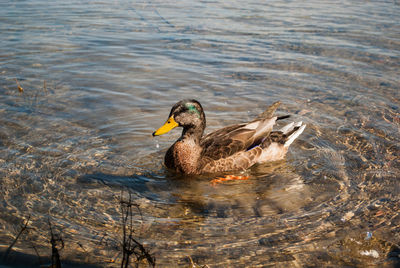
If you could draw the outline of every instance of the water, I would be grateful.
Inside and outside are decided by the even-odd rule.
[[[399,264],[400,124],[400,7],[398,1],[338,1],[334,2],[274,1],[177,1],[33,1],[0,2],[0,199],[0,251],[4,253],[29,217],[28,230],[22,233],[13,247],[20,255],[8,255],[8,264],[30,263],[37,266],[51,254],[49,220],[56,235],[61,235],[65,246],[60,252],[62,263],[116,267],[121,262],[120,245],[122,238],[120,199],[130,196],[140,208],[133,217],[136,237],[155,257],[159,266],[207,265],[211,267],[306,266],[388,266]],[[170,109],[176,101],[187,97],[199,99],[206,111],[208,130],[251,119],[276,100],[283,101],[278,114],[292,114],[292,119],[305,121],[307,129],[291,147],[286,161],[255,167],[245,173],[251,179],[212,186],[212,175],[187,178],[169,173],[162,165],[164,152],[179,135],[178,131],[155,139],[150,136],[167,118]],[[23,89],[20,93],[15,78]]]

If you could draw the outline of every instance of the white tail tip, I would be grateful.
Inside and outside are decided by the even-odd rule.
[[[302,122],[299,122],[293,125],[296,127],[300,127],[300,128],[290,135],[287,141],[285,142],[284,147],[289,147],[293,142],[304,130],[306,126],[307,125],[302,125]],[[284,129],[286,127],[285,125]]]

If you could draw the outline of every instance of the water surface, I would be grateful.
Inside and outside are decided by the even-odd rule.
[[[171,267],[195,264],[213,267],[310,266],[388,266],[399,264],[400,224],[399,211],[400,145],[400,7],[397,1],[334,1],[321,3],[317,1],[197,1],[52,1],[35,0],[0,3],[0,229],[0,245],[3,253],[12,242],[29,216],[28,230],[21,235],[13,247],[23,258],[7,260],[16,266],[24,258],[39,266],[39,254],[43,260],[51,254],[48,220],[52,223],[55,232],[61,235],[65,245],[60,254],[63,262],[115,267],[121,261],[120,246],[122,236],[120,199],[130,196],[141,209],[134,216],[136,238],[154,255],[159,266]],[[212,186],[213,175],[187,178],[168,172],[162,165],[164,152],[179,135],[179,130],[155,139],[150,136],[166,119],[173,104],[182,98],[197,98],[206,110],[208,131],[227,125],[252,119],[276,100],[282,100],[279,115],[292,114],[291,120],[306,122],[307,129],[290,148],[286,161],[254,167],[244,173],[251,179]],[[16,80],[24,90],[19,92]]]

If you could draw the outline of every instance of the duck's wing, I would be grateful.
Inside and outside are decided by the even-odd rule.
[[[202,157],[216,160],[229,157],[239,152],[248,150],[262,142],[263,137],[267,136],[272,130],[272,128],[276,121],[277,117],[273,117],[268,119],[258,119],[246,124],[241,124],[229,126],[211,133],[204,137],[201,142],[202,152]]]
[[[215,160],[228,157],[240,151],[246,150],[247,147],[254,141],[254,137],[255,131],[250,129],[246,129],[244,125],[233,125],[228,127],[221,129],[209,134],[203,139],[201,143],[202,150],[202,157],[206,157]]]
[[[281,103],[279,100],[271,105],[255,119],[248,123],[232,125],[213,132],[204,137],[201,142],[201,146],[203,149],[202,156],[216,160],[223,158],[226,158],[234,154],[242,151],[246,151],[260,144],[264,138],[272,131],[273,126],[278,118],[273,116],[276,110]]]

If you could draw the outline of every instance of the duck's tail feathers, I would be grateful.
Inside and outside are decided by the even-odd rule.
[[[280,130],[283,134],[287,134],[289,131],[293,130],[294,126],[294,122],[292,122],[286,125],[282,128]]]
[[[282,116],[278,116],[277,119],[277,120],[281,120],[286,119],[290,117],[290,115],[286,115]]]
[[[283,127],[280,131],[287,135],[287,138],[284,144],[284,147],[288,148],[293,142],[304,130],[306,126],[306,125],[301,122],[293,123],[293,122]]]

